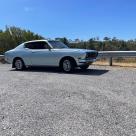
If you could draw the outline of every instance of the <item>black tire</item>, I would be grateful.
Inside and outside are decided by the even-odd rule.
[[[21,58],[17,58],[14,60],[14,64],[13,64],[16,70],[20,71],[25,69],[25,65],[22,59]]]
[[[79,67],[82,69],[85,70],[89,68],[89,65],[84,65]]]
[[[63,71],[67,73],[70,73],[74,71],[75,69],[75,61],[73,59],[69,58],[66,58],[62,60],[60,66]]]

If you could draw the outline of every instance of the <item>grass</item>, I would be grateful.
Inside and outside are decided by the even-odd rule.
[[[120,58],[116,59],[113,59],[113,66],[117,66],[126,67],[136,67],[136,58],[128,58],[126,59]],[[107,59],[100,59],[102,60],[98,60],[94,63],[92,64],[96,65],[109,66],[109,60]]]

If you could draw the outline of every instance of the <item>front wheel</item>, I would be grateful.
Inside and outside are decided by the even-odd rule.
[[[23,60],[18,58],[18,60],[17,58],[14,62],[14,65],[16,70],[23,70],[25,67]]]
[[[61,67],[64,72],[68,73],[72,72],[75,68],[75,64],[74,63],[71,59],[64,59],[62,62]]]
[[[90,65],[84,65],[79,67],[82,69],[85,70],[90,67],[88,66]]]

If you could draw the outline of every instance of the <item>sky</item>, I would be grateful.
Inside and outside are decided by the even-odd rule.
[[[6,25],[11,26],[15,26],[30,30],[43,36],[46,38],[65,37],[69,39],[74,39],[78,38],[84,40],[94,37],[100,37],[100,39],[106,36],[111,37],[115,37],[126,40],[131,39],[136,39],[136,0],[0,0],[0,29],[4,29]]]

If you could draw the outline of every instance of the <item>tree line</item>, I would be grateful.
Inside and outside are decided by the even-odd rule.
[[[105,36],[103,40],[99,40],[99,37],[93,38],[88,39],[90,40],[84,41],[77,39],[75,41],[69,40],[68,39],[64,37],[65,38],[56,38],[56,40],[59,40],[68,45],[69,47],[74,48],[92,49],[100,51],[118,51],[116,50],[123,51],[136,50],[136,40],[129,40],[127,41],[118,39],[115,37],[112,38],[106,37]],[[16,47],[18,45],[26,41],[34,40],[45,39],[43,36],[34,33],[29,30],[22,29],[18,27],[12,26],[13,27],[8,27],[6,26],[5,30],[0,30],[0,54],[4,53],[6,51]]]
[[[18,27],[13,26],[11,27],[7,27],[7,25],[4,31],[2,30],[0,30],[0,53],[2,54],[6,51],[14,48],[18,45],[26,41],[35,40],[35,39],[40,40],[38,39],[43,39],[45,38],[41,36],[32,32],[29,30],[22,29]]]
[[[136,40],[130,40],[126,41],[124,40],[120,40],[116,38],[115,37],[111,39],[111,38],[106,37],[101,41],[96,38],[92,38],[87,41],[82,41],[77,43],[73,43],[70,45],[74,48],[92,49],[100,51],[125,51],[136,50]]]

